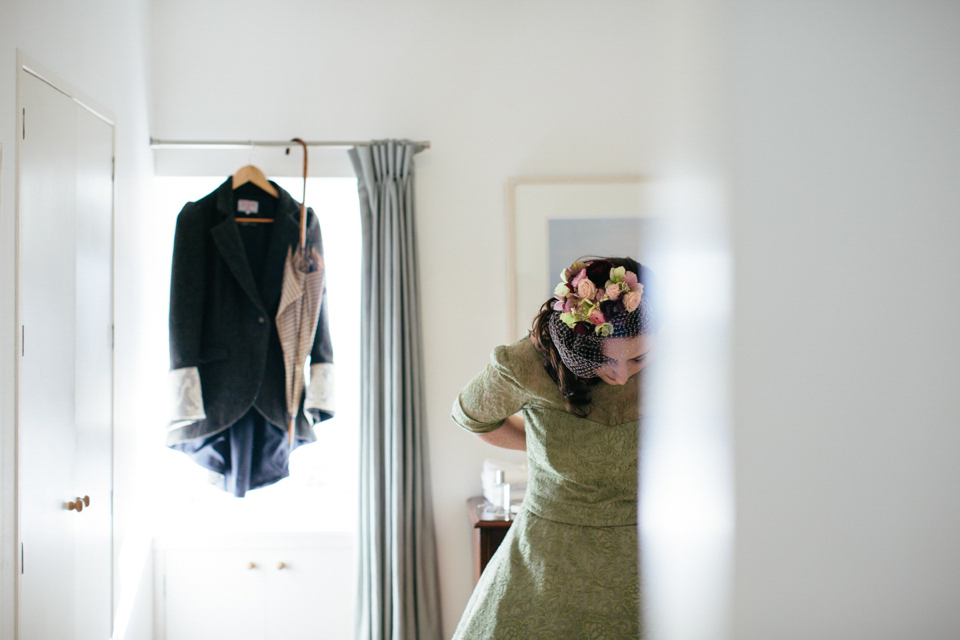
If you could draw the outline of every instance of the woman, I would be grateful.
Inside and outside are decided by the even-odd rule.
[[[635,638],[640,637],[637,532],[637,453],[639,418],[642,412],[639,373],[649,361],[655,326],[652,306],[643,284],[651,284],[649,271],[630,258],[607,258],[575,263],[564,271],[554,297],[543,305],[529,336],[512,345],[495,348],[489,366],[463,389],[453,407],[453,420],[491,444],[528,451],[529,482],[522,508],[504,541],[484,571],[454,635],[455,640],[530,638]]]

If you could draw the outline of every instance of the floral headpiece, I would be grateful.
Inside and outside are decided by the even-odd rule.
[[[614,326],[609,320],[617,315],[636,311],[640,305],[644,287],[638,280],[637,274],[622,267],[616,267],[606,259],[584,262],[576,261],[561,273],[562,282],[555,288],[554,310],[560,312],[560,319],[578,335],[593,333],[604,338],[614,332]]]

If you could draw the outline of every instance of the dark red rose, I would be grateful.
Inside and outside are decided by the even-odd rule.
[[[600,303],[600,309],[607,318],[612,318],[626,312],[622,299],[614,301],[608,300]]]
[[[610,262],[606,260],[595,260],[587,265],[586,270],[588,278],[599,288],[604,288],[609,277],[610,271],[614,265]]]

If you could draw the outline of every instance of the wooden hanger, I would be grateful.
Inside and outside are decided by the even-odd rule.
[[[277,190],[268,180],[265,175],[260,169],[253,165],[246,165],[235,172],[232,177],[232,188],[236,189],[240,186],[248,182],[252,183],[273,197],[279,197]],[[237,220],[238,222],[249,223],[271,223],[275,221],[270,218],[245,218]]]
[[[238,170],[232,177],[232,188],[235,189],[249,181],[274,197],[279,197],[277,190],[268,180],[265,175],[260,169],[253,165],[246,165]]]

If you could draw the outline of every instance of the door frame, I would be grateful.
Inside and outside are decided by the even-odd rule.
[[[19,401],[20,379],[20,359],[23,347],[23,326],[21,322],[21,285],[20,281],[21,229],[20,189],[21,185],[21,147],[25,132],[22,73],[29,74],[72,100],[78,105],[113,128],[111,155],[116,158],[116,119],[110,111],[17,48],[16,107],[16,137],[14,193],[14,290],[15,340],[13,406],[13,509],[3,509],[4,513],[13,513],[14,547],[14,572],[13,625],[15,638],[20,638],[20,578],[23,560],[20,509],[19,429],[20,413]],[[113,501],[115,477],[113,477],[116,415],[115,410],[115,358],[111,353],[111,436],[110,440],[111,474],[111,502],[110,506],[111,536],[110,571],[111,609],[110,614],[111,634],[113,631],[115,608],[115,548],[116,526]],[[111,203],[110,278],[110,326],[115,327],[115,250],[116,194],[115,166],[114,166]]]

